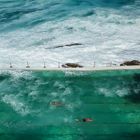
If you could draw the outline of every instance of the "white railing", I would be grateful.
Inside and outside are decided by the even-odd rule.
[[[10,70],[8,69],[13,70],[81,70],[85,71],[96,70],[117,70],[126,69],[124,70],[131,69],[140,69],[140,65],[138,66],[139,65],[135,66],[121,66],[112,62],[108,63],[103,63],[103,66],[98,66],[98,63],[94,61],[93,64],[94,65],[79,67],[72,68],[70,67],[66,68],[62,67],[63,66],[61,65],[66,63],[57,62],[57,65],[55,67],[51,67],[47,66],[45,61],[43,61],[42,66],[38,67],[35,67],[29,64],[31,63],[28,61],[24,64],[26,65],[22,67],[18,67],[18,64],[16,67],[15,63],[13,66],[13,63],[10,62],[8,65],[7,63],[5,68],[5,65],[2,69],[1,67],[0,70]],[[78,64],[77,62],[76,64]]]
[[[107,67],[120,66],[112,62],[108,62],[110,63],[104,63],[103,62],[102,67]],[[9,67],[7,63],[6,66],[7,64],[8,68],[14,69],[13,68],[17,68],[18,67],[18,64],[17,67],[16,66],[16,64],[12,65],[14,64],[11,62],[9,63]],[[21,67],[24,68],[31,68],[32,66],[32,64],[31,66],[29,61],[27,61],[25,66]],[[62,68],[62,65],[65,64],[67,63],[65,63],[57,62],[57,64],[55,68]],[[44,60],[42,65],[43,66],[39,68],[45,68],[43,69],[47,68],[46,62]],[[95,68],[99,66],[95,65],[98,63],[94,61],[93,64],[94,65],[87,66],[90,67]],[[86,66],[82,65],[83,67],[88,67]],[[71,63],[74,64],[79,64],[77,63]]]

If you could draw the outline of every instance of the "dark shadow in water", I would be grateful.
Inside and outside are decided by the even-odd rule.
[[[37,134],[33,135],[35,134],[24,134],[20,135],[16,135],[16,140],[42,140],[42,137],[39,135],[35,135]]]
[[[140,135],[139,132],[135,132],[133,133],[126,133],[106,134],[93,135],[89,134],[74,134],[74,135],[72,134],[71,136],[75,136],[75,138],[82,140],[92,140],[94,136],[94,140],[119,140],[117,139],[122,140],[138,140],[140,139]],[[68,137],[70,136],[66,134],[66,135],[54,135],[56,134],[49,135],[31,134],[6,134],[8,135],[4,134],[6,135],[0,135],[0,140],[39,140],[48,139],[50,138],[56,140],[59,138],[62,139],[66,139],[67,135]]]
[[[41,140],[44,138],[39,135],[38,135],[34,134],[36,135],[32,134],[0,134],[0,140]]]
[[[124,97],[134,103],[140,103],[140,74],[135,74],[133,78],[134,78],[134,84],[133,82],[130,86],[129,84],[129,91],[130,91],[128,95],[127,95]]]
[[[56,140],[60,139],[65,140],[67,138],[72,137],[76,139],[80,139],[79,138],[82,140],[81,137],[82,139],[84,135],[80,134],[41,134],[33,133],[31,134],[0,134],[0,140],[45,140],[49,139],[54,140],[52,139]]]
[[[10,74],[0,74],[0,82],[2,82],[2,81],[10,78],[11,77]]]
[[[94,140],[139,140],[140,139],[140,135],[139,132],[134,132],[132,133],[120,133],[112,134],[114,133],[110,134],[101,134],[97,135],[99,134],[95,135],[88,135],[84,134],[82,135],[83,139],[81,140],[92,140],[94,137]]]

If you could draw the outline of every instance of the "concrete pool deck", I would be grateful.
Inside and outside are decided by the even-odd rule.
[[[112,66],[106,67],[108,66],[104,67],[103,66],[101,67],[91,67],[75,68],[61,68],[63,67],[58,68],[54,67],[38,68],[33,67],[27,68],[26,67],[24,68],[12,67],[14,68],[0,68],[0,70],[14,70],[29,71],[102,71],[117,70],[140,70],[140,65],[136,65],[138,66]]]

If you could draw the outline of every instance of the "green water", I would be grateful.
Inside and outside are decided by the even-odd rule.
[[[1,71],[0,74],[0,140],[119,140],[140,140],[140,76],[140,70],[126,70],[124,71],[80,72],[52,72],[48,71],[44,72],[38,71],[34,72],[20,71]],[[83,118],[92,118],[93,122],[88,123],[82,122],[76,122],[75,119],[81,119]],[[64,105],[57,107],[49,104],[54,101],[59,101]]]

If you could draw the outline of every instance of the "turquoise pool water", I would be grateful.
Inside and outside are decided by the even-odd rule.
[[[140,70],[123,70],[121,71],[80,72],[56,71],[38,71],[34,72],[20,71],[1,71],[0,74],[0,140],[113,140],[140,140],[140,76]],[[81,119],[83,118],[92,118],[94,122],[76,122],[75,119]],[[51,104],[54,100],[62,103],[62,106],[55,106]]]

